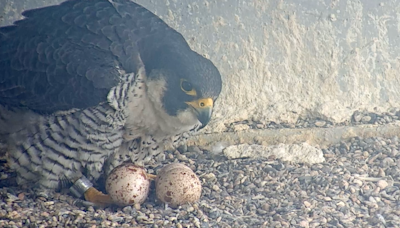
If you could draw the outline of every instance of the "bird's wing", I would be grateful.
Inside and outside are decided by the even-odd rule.
[[[14,25],[0,28],[0,104],[15,106],[23,106],[40,113],[49,114],[56,111],[90,107],[106,101],[108,92],[122,80],[122,72],[135,72],[142,64],[140,52],[152,52],[139,49],[153,49],[162,41],[163,37],[175,36],[179,39],[183,39],[181,35],[167,25],[159,18],[144,8],[128,0],[70,0],[58,5],[23,12],[25,19],[15,22]],[[147,38],[147,42],[139,43]]]

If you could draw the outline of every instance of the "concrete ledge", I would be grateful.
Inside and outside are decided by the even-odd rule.
[[[291,129],[273,129],[251,130],[236,132],[228,132],[205,134],[194,136],[189,140],[188,145],[195,145],[211,149],[217,147],[222,147],[234,144],[250,144],[273,145],[282,143],[285,144],[297,144],[305,142],[313,146],[318,146],[321,148],[325,148],[329,146],[343,141],[347,141],[352,138],[357,137],[363,138],[374,137],[400,137],[400,123],[395,123],[384,125],[368,125],[346,126],[326,128]]]
[[[273,146],[255,145],[257,144],[250,145],[246,144],[234,145],[229,146],[223,150],[223,155],[229,159],[250,158],[268,158],[272,157],[275,159],[281,159],[282,161],[286,161],[294,163],[306,163],[311,164],[320,163],[325,161],[322,150],[320,148],[311,146],[305,142],[301,144],[290,144],[292,145],[285,144],[271,145]]]

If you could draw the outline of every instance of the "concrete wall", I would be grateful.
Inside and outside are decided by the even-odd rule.
[[[210,127],[211,131],[221,131],[225,129],[225,123],[249,119],[265,122],[272,121],[279,123],[295,123],[299,117],[320,118],[335,122],[349,121],[354,110],[366,110],[383,113],[393,107],[400,107],[400,77],[398,76],[400,67],[400,3],[395,0],[374,1],[360,0],[236,0],[201,1],[187,0],[138,0],[136,1],[154,12],[183,34],[193,48],[209,57],[219,68],[223,76],[224,88],[216,107],[215,117]],[[0,5],[0,25],[6,25],[19,18],[22,10],[61,2],[57,0],[1,0]]]

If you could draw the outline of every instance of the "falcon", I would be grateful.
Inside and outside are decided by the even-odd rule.
[[[41,190],[58,189],[63,178],[75,180],[83,176],[92,182],[127,160],[142,165],[150,164],[154,157],[162,153],[166,145],[175,145],[207,125],[212,115],[213,106],[221,91],[222,82],[220,73],[211,61],[191,49],[182,35],[144,7],[128,0],[68,0],[61,4],[22,12],[24,19],[17,21],[12,25],[0,28],[0,141],[6,145],[10,167],[16,171],[18,185]]]

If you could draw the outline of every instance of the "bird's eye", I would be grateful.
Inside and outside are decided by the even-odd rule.
[[[191,83],[187,81],[182,79],[181,82],[181,88],[184,92],[188,94],[188,95],[195,96],[197,95],[196,92],[193,87]]]
[[[182,81],[181,84],[182,89],[186,92],[188,92],[192,90],[193,88],[191,84],[192,83],[190,83],[186,81]]]

